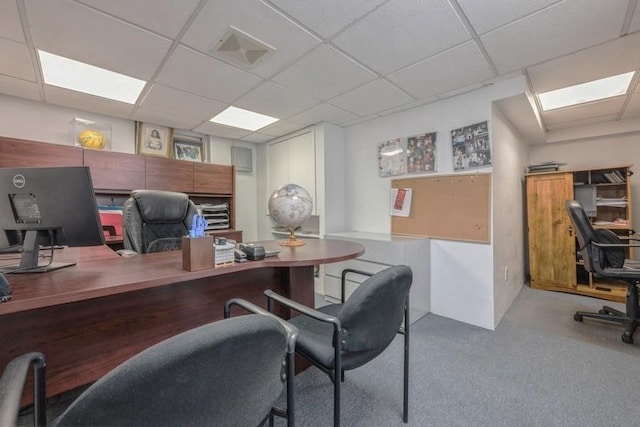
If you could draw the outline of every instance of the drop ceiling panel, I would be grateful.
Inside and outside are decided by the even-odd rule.
[[[616,1],[569,0],[558,4],[481,36],[481,40],[494,64],[501,74],[545,61],[563,55],[571,53],[582,48],[614,39],[619,35],[628,2]]]
[[[108,1],[100,0],[77,0],[80,2],[126,21],[147,29],[154,32],[170,38],[175,38],[181,30],[198,4],[200,0],[137,0],[133,1],[125,0],[112,0]]]
[[[530,0],[524,1],[502,0],[458,0],[458,3],[477,33],[482,34],[551,5],[560,1],[558,0]]]
[[[206,134],[214,135],[218,137],[234,139],[240,139],[251,134],[252,132],[247,130],[219,125],[208,121],[192,129],[195,131]]]
[[[63,106],[78,110],[82,107],[81,109],[105,115],[123,118],[128,118],[134,107],[133,105],[81,93],[48,85],[43,85],[44,92],[47,103]],[[73,119],[70,116],[69,120]]]
[[[140,107],[129,117],[133,120],[155,124],[159,124],[176,129],[191,129],[202,123],[202,121],[197,121],[191,118],[170,112],[164,111],[160,111],[148,108]]]
[[[252,66],[251,71],[264,77],[269,76],[279,71],[316,46],[320,44],[321,41],[262,2],[251,0],[235,0],[233,1],[211,1],[207,3],[184,36],[182,42],[188,46],[207,54],[216,56],[212,49],[231,26],[276,49],[267,59]]]
[[[385,74],[409,65],[470,39],[470,36],[453,9],[446,0],[396,0],[385,5],[333,40],[335,44],[360,60],[381,74]]]
[[[253,133],[247,136],[242,139],[244,141],[255,143],[262,143],[267,142],[273,139],[274,137],[269,135],[257,133]]]
[[[599,117],[612,114],[615,115],[620,112],[624,104],[625,100],[625,96],[619,96],[614,98],[609,99],[577,106],[564,108],[542,113],[543,120],[547,126],[555,125],[560,123],[575,122],[586,119],[590,117]]]
[[[381,111],[414,101],[414,99],[385,80],[378,79],[330,100],[330,103],[343,109],[357,114],[361,116],[377,113]]]
[[[318,105],[291,118],[295,122],[310,125],[315,123],[324,122],[335,123],[340,124],[357,118],[359,116],[327,103]]]
[[[629,33],[633,32],[638,31],[640,30],[640,7],[636,2],[636,7],[632,17],[631,24],[629,29]]]
[[[165,85],[212,99],[228,103],[232,102],[252,88],[256,86],[261,82],[260,78],[243,71],[233,66],[228,65],[217,60],[181,46],[179,46],[171,55],[158,77],[157,81]]]
[[[34,45],[39,49],[94,65],[147,81],[155,72],[171,45],[171,40],[158,36],[69,1],[57,0],[40,1],[36,0],[25,0],[28,11]]]
[[[0,66],[0,74],[34,82],[36,82],[36,78],[32,62],[27,46],[22,43],[6,39],[0,38]]]
[[[261,134],[269,135],[273,137],[285,135],[298,130],[306,126],[305,124],[294,122],[290,120],[282,120],[259,130],[260,135]]]
[[[226,104],[186,92],[158,84],[155,84],[152,88],[141,105],[142,107],[174,114],[192,123],[188,128],[192,127],[215,116],[226,108]]]
[[[632,96],[621,118],[623,119],[636,118],[640,118],[640,86],[638,86],[635,92]]]
[[[539,93],[631,71],[640,68],[640,33],[636,33],[612,41],[534,66],[527,69],[528,74],[534,91]]]
[[[24,98],[36,101],[40,101],[41,99],[38,84],[23,80],[11,77],[0,75],[0,94],[4,94],[16,97]]]
[[[565,129],[574,128],[602,123],[610,122],[616,119],[617,115],[613,114],[608,115],[591,117],[582,120],[578,120],[569,122],[564,122],[552,125],[547,126],[547,131],[553,131],[561,129]]]
[[[11,0],[0,0],[0,38],[4,38],[24,43],[25,40],[17,7],[16,2]]]
[[[318,34],[326,38],[333,35],[340,30],[371,11],[387,0],[313,0],[309,1],[291,0],[271,0],[266,2],[272,4]]]
[[[374,80],[377,76],[334,49],[327,46],[321,46],[295,64],[276,76],[272,80],[281,85],[290,89],[299,91],[319,100],[327,100],[358,86],[368,82]]]
[[[278,118],[287,118],[300,112],[306,110],[319,103],[319,101],[282,87],[272,82],[267,81],[252,90],[233,104],[237,107],[247,109]]]
[[[424,98],[448,92],[457,88],[464,87],[479,81],[493,77],[493,73],[474,43],[469,41],[461,46],[433,57],[400,71],[393,73],[388,76],[391,81],[412,95],[418,98]]]

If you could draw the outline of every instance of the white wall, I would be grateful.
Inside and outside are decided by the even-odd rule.
[[[426,132],[437,132],[437,174],[453,173],[453,168],[450,131],[456,128],[488,120],[491,133],[492,101],[526,92],[526,80],[522,77],[518,77],[459,96],[348,127],[345,131],[345,155],[347,167],[345,173],[346,227],[348,231],[390,233],[390,217],[388,212],[389,192],[391,178],[378,177],[377,158],[377,143],[398,137],[404,137]],[[432,240],[431,255],[431,305],[433,313],[490,329],[495,327],[494,302],[493,244],[477,244],[439,240]],[[483,172],[491,171],[491,168],[483,168]],[[494,140],[492,146],[501,142]],[[518,218],[512,221],[522,221]]]
[[[76,117],[112,124],[112,136],[111,151],[131,154],[136,152],[135,141],[135,122],[109,116],[105,116],[8,96],[0,94],[0,135],[8,137],[66,145],[73,145],[69,131],[69,122]],[[243,230],[243,237],[247,240],[255,240],[257,236],[256,207],[256,173],[236,174],[236,228]],[[211,163],[231,165],[230,147],[234,144],[232,140],[222,138],[208,137],[209,156]],[[255,159],[256,144],[235,142],[236,144],[253,149]],[[254,172],[256,167],[254,162]]]
[[[526,280],[526,244],[525,233],[524,182],[523,173],[528,162],[528,146],[524,140],[506,119],[494,102],[491,139],[496,142],[493,145],[493,204],[492,225],[494,246],[493,250],[494,324],[498,324],[522,288]]]

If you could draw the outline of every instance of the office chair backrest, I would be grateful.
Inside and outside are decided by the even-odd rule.
[[[125,249],[130,249],[140,253],[148,253],[169,250],[176,250],[181,248],[181,238],[187,234],[192,222],[193,215],[197,213],[196,207],[186,194],[175,192],[152,190],[134,190],[128,200],[123,205],[123,241]]]
[[[602,273],[604,268],[619,268],[623,266],[625,258],[625,253],[623,248],[603,248],[592,245],[592,242],[599,243],[613,243],[618,244],[623,242],[612,231],[603,229],[594,229],[583,208],[579,202],[572,200],[566,202],[566,208],[572,223],[575,229],[580,251],[582,255],[585,269],[590,272],[598,273]]]
[[[79,396],[59,418],[56,425],[165,426],[256,426],[265,418],[283,391],[282,371],[287,349],[287,333],[279,321],[264,315],[252,314],[223,320],[188,331],[157,344],[128,360],[95,383]]]
[[[394,338],[402,324],[404,317],[404,311],[412,281],[412,270],[407,266],[402,265],[390,267],[375,274],[360,284],[345,303],[338,317],[340,319],[343,332],[341,336],[344,351],[351,352],[369,351],[375,349],[384,350]],[[371,360],[376,355],[372,354]]]

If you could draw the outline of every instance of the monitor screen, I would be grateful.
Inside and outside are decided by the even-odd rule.
[[[99,216],[89,169],[83,165],[76,167],[44,167],[0,168],[0,228],[4,233],[5,241],[14,246],[21,240],[22,248],[20,264],[13,266],[0,266],[0,271],[12,273],[25,272],[23,273],[42,272],[73,265],[73,263],[63,264],[40,260],[39,252],[42,246],[92,246],[104,244],[104,236]]]

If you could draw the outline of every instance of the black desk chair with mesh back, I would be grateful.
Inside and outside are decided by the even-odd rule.
[[[576,232],[580,251],[583,257],[585,269],[597,277],[624,281],[627,285],[626,314],[609,306],[605,306],[596,313],[577,311],[574,315],[575,321],[582,321],[584,317],[621,323],[626,327],[622,337],[622,342],[633,344],[633,335],[640,321],[640,311],[638,295],[638,287],[640,283],[640,260],[627,259],[625,250],[631,247],[640,247],[638,244],[631,244],[622,240],[612,231],[603,229],[594,229],[583,208],[578,201],[567,201],[566,208]]]

